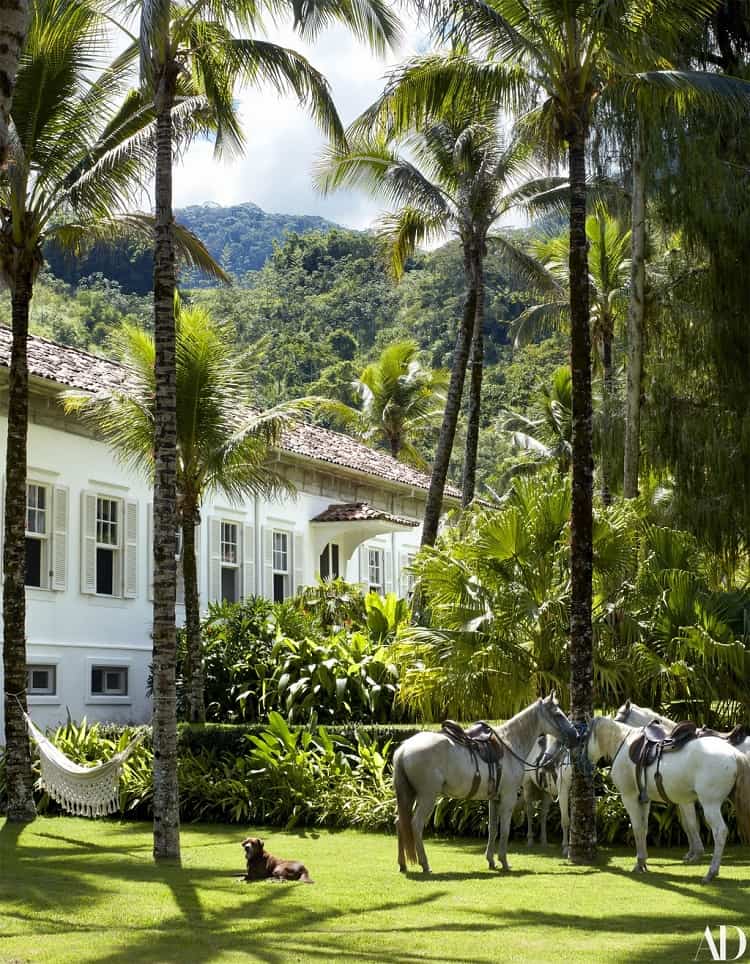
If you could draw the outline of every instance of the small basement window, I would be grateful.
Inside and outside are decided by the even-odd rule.
[[[91,669],[91,696],[128,696],[128,667],[100,666],[94,665]]]
[[[27,691],[28,695],[39,695],[52,696],[56,695],[56,667],[53,665],[35,665],[27,666]]]

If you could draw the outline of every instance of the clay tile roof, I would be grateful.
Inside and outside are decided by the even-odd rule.
[[[325,510],[313,518],[310,522],[333,522],[366,521],[374,520],[385,521],[400,525],[415,527],[420,524],[416,521],[396,516],[380,510],[375,509],[366,502],[332,504]]]
[[[127,379],[127,372],[123,367],[114,362],[71,347],[61,345],[38,336],[30,335],[28,339],[28,360],[29,374],[56,383],[94,393],[102,388],[115,388],[123,386]],[[8,328],[0,326],[0,366],[9,367],[10,363],[12,336]]]
[[[281,448],[288,453],[335,465],[404,486],[425,490],[429,489],[430,479],[428,475],[398,461],[386,453],[374,450],[346,435],[311,424],[301,422],[283,434]],[[28,359],[30,375],[64,386],[94,393],[102,389],[122,388],[126,385],[128,376],[127,370],[115,362],[72,347],[62,345],[36,335],[30,335],[28,339]],[[9,367],[11,350],[11,330],[0,325],[0,367]],[[445,494],[448,498],[460,499],[460,489],[446,484]]]
[[[334,464],[415,488],[426,490],[430,487],[430,476],[401,462],[384,452],[372,449],[351,437],[313,424],[300,422],[283,436],[282,447],[285,451]],[[461,491],[452,485],[445,485],[445,495],[454,499],[461,499]]]

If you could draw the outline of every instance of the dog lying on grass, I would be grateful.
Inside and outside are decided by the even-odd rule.
[[[247,870],[245,880],[249,882],[263,879],[286,880],[298,880],[305,883],[315,883],[310,877],[307,868],[300,861],[282,860],[272,855],[264,849],[264,840],[257,838],[247,837],[242,843],[246,858]]]

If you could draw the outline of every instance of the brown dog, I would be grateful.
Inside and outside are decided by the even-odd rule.
[[[305,866],[299,861],[282,860],[268,853],[264,848],[264,841],[258,838],[247,837],[242,843],[246,857],[247,873],[245,877],[246,881],[252,881],[271,878],[277,880],[298,880],[305,883],[313,883]]]

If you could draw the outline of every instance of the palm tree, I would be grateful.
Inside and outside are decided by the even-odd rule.
[[[179,522],[183,537],[182,562],[184,581],[189,690],[189,719],[194,722],[205,722],[204,689],[195,539],[202,503],[207,492],[220,493],[232,501],[292,492],[268,463],[269,447],[277,442],[291,408],[287,406],[260,415],[249,410],[247,356],[237,354],[234,328],[215,320],[204,307],[183,307],[176,305],[177,459],[177,498]],[[153,336],[134,326],[124,325],[112,342],[117,358],[130,374],[124,389],[103,391],[92,397],[69,393],[65,399],[66,411],[78,413],[110,445],[123,463],[154,478],[154,437],[155,349]]]
[[[326,132],[339,139],[344,135],[324,78],[305,59],[292,50],[262,40],[235,37],[231,30],[255,30],[261,26],[259,6],[252,0],[239,0],[219,5],[203,0],[185,6],[166,0],[130,0],[129,13],[139,16],[139,37],[131,49],[139,55],[142,82],[152,98],[157,118],[155,197],[156,217],[154,271],[155,394],[154,575],[154,797],[154,858],[179,858],[179,815],[177,773],[176,687],[175,568],[177,450],[174,293],[176,288],[172,187],[173,161],[173,107],[181,84],[206,100],[215,123],[217,153],[242,147],[242,137],[233,103],[234,88],[239,80],[254,83],[269,82],[279,91],[292,90]],[[376,49],[382,50],[398,36],[398,22],[381,0],[318,0],[311,4],[278,3],[273,11],[293,13],[296,28],[312,36],[331,21],[340,21]]]
[[[422,532],[422,545],[432,545],[435,541],[470,353],[472,357],[471,397],[463,478],[463,501],[466,506],[474,496],[483,361],[484,261],[491,229],[511,207],[551,188],[552,179],[535,179],[521,186],[511,187],[527,169],[528,150],[517,142],[505,143],[500,134],[496,111],[469,97],[430,122],[398,135],[356,133],[379,127],[377,117],[371,126],[366,121],[369,111],[354,125],[355,135],[346,149],[331,151],[322,163],[317,182],[325,192],[347,184],[366,187],[399,207],[397,212],[380,219],[380,234],[388,250],[392,272],[400,278],[406,262],[420,244],[453,233],[459,237],[462,248],[467,293],[452,360],[451,375],[432,473]],[[501,235],[491,235],[501,247],[513,247],[512,242]],[[413,162],[398,152],[400,147],[415,157]]]
[[[559,475],[564,477],[569,474],[571,463],[572,399],[572,381],[569,367],[565,366],[555,370],[550,388],[543,387],[532,409],[531,417],[508,410],[501,429],[511,433],[514,450],[528,454],[528,459],[512,467],[505,475],[509,478],[521,474],[530,474],[551,464],[556,466]]]
[[[617,218],[611,216],[599,203],[586,220],[586,235],[588,243],[589,289],[593,344],[597,351],[597,358],[602,375],[601,437],[606,442],[610,439],[614,390],[614,374],[612,354],[615,330],[623,326],[627,310],[627,292],[629,280],[631,232],[623,227]],[[569,327],[569,302],[566,297],[569,284],[569,235],[564,232],[558,235],[535,238],[529,245],[530,253],[549,276],[545,301],[526,309],[509,327],[517,343],[527,341],[555,327]],[[610,463],[606,444],[602,450],[600,463],[601,495],[606,505],[611,501]]]
[[[385,445],[393,457],[421,468],[427,464],[418,446],[426,431],[432,428],[440,418],[448,379],[446,372],[425,367],[420,358],[420,350],[416,341],[406,340],[387,345],[376,361],[366,366],[352,384],[361,401],[361,408],[354,408],[338,402],[321,401],[321,410],[329,413],[344,424],[347,429],[369,445]]]
[[[569,189],[569,257],[573,438],[570,562],[572,579],[570,635],[572,720],[582,724],[593,712],[592,667],[592,524],[593,480],[590,317],[586,229],[586,161],[593,110],[598,103],[623,92],[632,108],[634,93],[647,83],[662,90],[667,98],[680,99],[697,87],[714,89],[726,79],[664,69],[666,51],[710,12],[711,0],[657,0],[646,5],[639,0],[489,0],[425,0],[441,36],[452,29],[485,58],[476,60],[461,49],[448,58],[433,56],[417,58],[396,73],[381,100],[371,110],[369,119],[394,117],[405,124],[443,111],[458,98],[481,95],[524,117],[524,126],[552,156],[567,153]],[[574,862],[591,861],[595,851],[593,783],[576,770],[573,787],[573,813],[570,854]]]
[[[9,128],[13,92],[20,58],[30,18],[30,6],[28,0],[0,0],[0,169],[6,165],[10,141]]]
[[[25,558],[28,373],[26,351],[30,304],[37,275],[43,264],[43,242],[52,238],[66,249],[77,251],[85,243],[125,235],[148,235],[153,220],[146,214],[117,214],[139,186],[139,177],[146,175],[154,113],[135,95],[119,100],[122,83],[121,65],[116,64],[92,80],[99,58],[103,20],[91,6],[62,0],[36,1],[17,77],[11,124],[10,162],[0,178],[0,272],[11,294],[13,335],[9,382],[6,466],[3,619],[6,704],[5,708],[10,819],[22,820],[34,816],[27,735],[14,694],[25,707],[26,667],[25,640]],[[193,262],[208,268],[213,262],[194,236],[180,230],[180,239]]]

